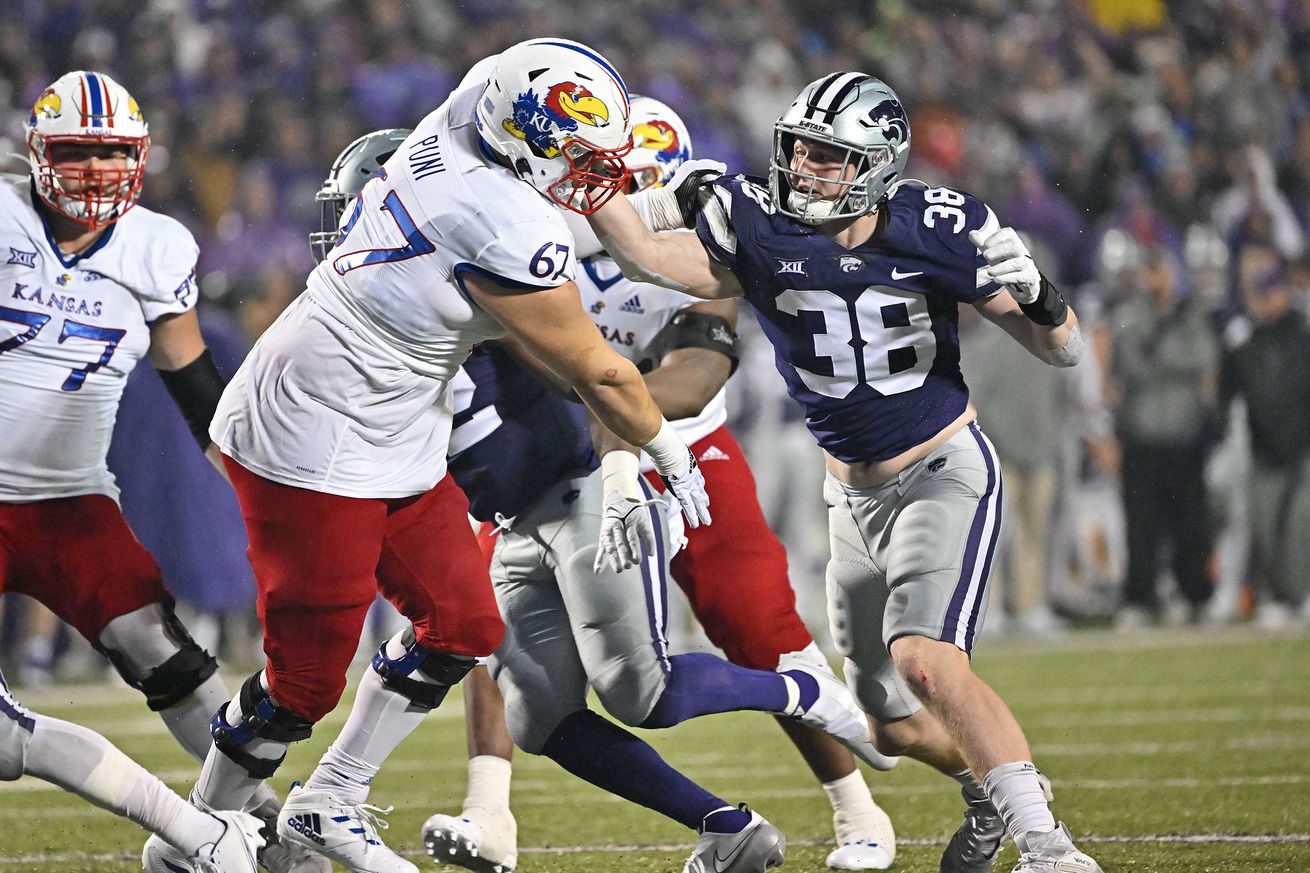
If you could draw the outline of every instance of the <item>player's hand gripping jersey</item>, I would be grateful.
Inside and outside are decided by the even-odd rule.
[[[0,502],[23,502],[102,493],[116,499],[118,493],[105,462],[125,378],[150,347],[150,324],[163,316],[185,312],[194,306],[197,245],[189,232],[179,222],[138,205],[112,224],[95,244],[80,255],[66,256],[57,248],[32,198],[30,178],[0,174]]]
[[[281,483],[348,496],[399,497],[427,491],[444,476],[451,421],[450,380],[474,344],[504,335],[499,323],[472,303],[461,282],[472,273],[504,286],[545,289],[574,279],[573,239],[558,209],[539,196],[524,196],[523,182],[497,165],[481,145],[474,120],[475,104],[494,65],[494,58],[475,66],[448,101],[424,119],[346,210],[339,242],[309,278],[307,290],[264,335],[225,393],[211,432],[220,449],[260,475]]]
[[[879,230],[864,244],[848,250],[813,228],[777,213],[763,182],[736,175],[715,180],[697,218],[696,232],[712,257],[734,272],[775,350],[775,361],[792,397],[804,406],[807,425],[822,447],[837,459],[848,462],[889,459],[929,439],[964,412],[969,396],[959,368],[958,305],[988,297],[1000,288],[984,273],[985,261],[967,237],[970,230],[994,231],[999,224],[989,208],[973,196],[948,188],[930,188],[912,179],[896,184],[880,207]]]

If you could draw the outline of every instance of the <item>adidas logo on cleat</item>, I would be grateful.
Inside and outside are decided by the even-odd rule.
[[[321,821],[318,813],[307,813],[291,817],[287,822],[289,826],[307,838],[322,846],[327,842],[321,835]]]
[[[712,461],[723,461],[730,460],[730,456],[725,452],[721,450],[716,446],[711,445],[705,451],[697,460],[702,463]]]

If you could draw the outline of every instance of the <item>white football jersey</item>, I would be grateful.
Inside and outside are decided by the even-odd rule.
[[[690,295],[651,284],[635,282],[626,278],[615,262],[606,255],[597,255],[583,260],[576,280],[581,293],[582,304],[611,347],[646,372],[658,365],[653,346],[655,339],[679,311],[703,301]],[[723,426],[727,419],[725,387],[720,390],[699,415],[671,422],[678,433],[689,446]],[[642,454],[643,471],[653,469],[650,459]]]
[[[137,205],[109,228],[96,244],[80,255],[67,256],[57,249],[34,202],[29,177],[0,173],[0,502],[24,502],[89,494],[119,495],[105,461],[117,410],[127,375],[150,347],[149,325],[158,318],[192,309],[196,300],[194,273],[198,250],[192,234],[176,220]]]
[[[472,301],[462,283],[466,275],[486,277],[499,284],[532,289],[553,288],[574,279],[573,239],[560,211],[491,157],[477,135],[473,110],[485,87],[492,64],[479,63],[444,104],[426,117],[346,209],[339,243],[309,277],[307,291],[267,331],[227,388],[211,428],[211,436],[224,452],[267,479],[303,488],[356,497],[401,497],[429,491],[444,475],[451,422],[449,382],[474,344],[504,335],[500,325]]]

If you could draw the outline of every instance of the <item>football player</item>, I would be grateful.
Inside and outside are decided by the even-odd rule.
[[[673,556],[670,569],[708,635],[732,663],[758,670],[787,670],[798,661],[831,672],[797,612],[784,549],[763,518],[750,468],[728,427],[724,385],[737,363],[735,343],[736,303],[729,300],[703,301],[661,287],[627,280],[611,259],[602,254],[583,259],[578,281],[583,303],[612,347],[638,365],[659,405],[697,456],[716,510],[717,525],[689,531],[686,545]],[[497,739],[504,730],[498,691],[477,672],[465,686],[466,715],[471,753],[467,799],[459,816],[435,815],[427,822],[424,837],[435,860],[501,873],[514,866],[515,824],[509,809],[509,741]],[[810,764],[832,802],[838,847],[826,859],[835,869],[887,869],[895,858],[894,830],[885,812],[875,803],[851,753],[829,735],[782,716],[778,721]],[[690,134],[673,109],[653,98],[633,96],[633,150],[625,160],[633,175],[633,191],[663,186],[691,155]],[[573,230],[582,248],[592,235],[586,224]],[[651,487],[660,490],[659,478],[646,471]],[[458,454],[451,461],[459,479]]]
[[[105,457],[127,373],[148,352],[204,452],[218,459],[206,430],[224,384],[201,337],[194,311],[197,244],[181,223],[138,205],[150,141],[146,122],[137,103],[123,86],[102,72],[78,71],[64,74],[40,94],[25,124],[31,174],[0,176],[0,295],[0,523],[0,589],[33,596],[76,629],[109,659],[127,683],[140,691],[184,748],[201,760],[209,747],[209,716],[228,698],[212,657],[195,643],[175,614],[157,565],[126,526]],[[0,706],[0,759],[4,778],[38,774],[119,812],[159,816],[137,805],[171,802],[142,781],[141,772],[94,734],[8,706]],[[193,826],[179,846],[189,856],[202,843],[218,841],[227,825],[209,816],[185,817]],[[267,816],[276,812],[276,797],[260,784],[249,800]]]
[[[448,845],[457,852],[434,851],[434,856],[504,870],[514,865],[513,817],[508,812],[509,734],[526,751],[546,755],[580,777],[702,831],[700,854],[707,856],[725,842],[744,847],[734,854],[737,870],[761,869],[782,857],[782,836],[759,816],[732,807],[671,769],[646,743],[586,709],[589,684],[609,711],[627,724],[663,728],[699,715],[745,708],[784,712],[820,725],[833,702],[815,699],[820,680],[799,670],[795,676],[742,669],[712,656],[667,656],[663,630],[669,536],[658,510],[647,508],[647,494],[631,510],[651,516],[651,532],[660,527],[656,558],[617,569],[597,559],[605,471],[598,469],[583,408],[555,396],[510,351],[487,342],[474,351],[456,375],[449,468],[452,475],[470,499],[470,513],[482,520],[499,519],[503,528],[491,573],[508,634],[491,663],[509,698],[508,729],[503,714],[505,706],[492,684],[490,700],[471,707],[494,731],[471,730],[470,743],[478,747],[500,739],[505,800],[500,832],[480,834],[472,821],[461,822]],[[319,200],[344,207],[353,187],[384,164],[407,132],[379,131],[352,144],[339,158]],[[842,699],[835,709],[843,729],[859,739],[866,732],[862,717],[839,681],[829,674],[822,681]],[[624,493],[640,489],[633,454],[631,466],[618,471]],[[324,254],[331,244],[332,230],[310,236],[316,256]],[[442,838],[429,832],[424,839],[432,847]],[[338,224],[326,208],[324,227]],[[477,761],[474,772],[488,771],[487,761]]]
[[[1057,367],[1075,365],[1084,347],[1073,312],[1035,264],[1013,229],[1004,228],[986,205],[961,191],[899,179],[909,154],[910,127],[901,101],[882,81],[862,73],[842,71],[809,84],[776,123],[769,179],[704,175],[668,192],[661,207],[647,210],[649,224],[620,197],[590,216],[602,242],[630,277],[665,285],[707,299],[745,296],[775,349],[777,366],[826,457],[831,550],[827,582],[832,636],[846,658],[846,673],[883,753],[912,755],[960,782],[968,805],[965,819],[941,858],[944,873],[989,870],[1007,830],[1022,850],[1016,873],[1100,870],[1051,816],[1045,781],[1034,766],[1024,733],[999,696],[971,671],[969,657],[984,612],[988,579],[1000,521],[1001,483],[995,453],[978,425],[960,370],[956,326],[959,303],[971,303],[1041,360]],[[654,233],[681,223],[695,230]]]
[[[334,249],[308,278],[307,289],[264,334],[224,392],[210,429],[236,490],[247,527],[268,661],[213,718],[213,744],[194,793],[209,808],[240,808],[259,781],[277,771],[290,742],[303,740],[339,700],[368,607],[380,590],[413,624],[384,645],[362,683],[347,725],[304,787],[293,789],[278,819],[278,836],[324,854],[352,871],[416,871],[378,839],[378,810],[365,802],[369,781],[388,754],[504,636],[486,568],[466,519],[467,501],[446,472],[451,379],[473,345],[509,333],[572,386],[607,426],[651,453],[694,525],[709,522],[707,499],[694,457],[656,408],[633,365],[609,349],[578,303],[573,240],[558,207],[591,212],[627,183],[623,157],[630,147],[629,97],[610,62],[586,46],[561,39],[534,39],[478,63],[442,106],[426,116],[353,202]]]

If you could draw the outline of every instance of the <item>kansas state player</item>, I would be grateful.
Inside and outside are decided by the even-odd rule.
[[[356,199],[333,252],[309,277],[306,291],[264,334],[224,393],[210,430],[238,494],[249,535],[268,662],[214,718],[212,748],[194,795],[211,808],[240,808],[258,781],[276,771],[290,742],[304,739],[338,701],[368,607],[380,589],[413,624],[381,648],[363,682],[348,724],[303,788],[293,790],[277,821],[280,838],[321,852],[352,871],[415,871],[377,838],[375,808],[365,803],[371,778],[388,754],[504,634],[487,574],[466,519],[467,501],[446,473],[451,378],[473,345],[509,332],[569,383],[609,427],[650,451],[695,523],[708,522],[707,500],[694,459],[650,398],[634,366],[608,349],[578,304],[572,238],[557,207],[589,212],[627,183],[622,157],[630,147],[629,95],[613,67],[591,49],[565,40],[541,39],[521,43],[477,65],[442,106],[428,115]]]
[[[208,718],[227,696],[212,657],[195,644],[175,615],[157,566],[124,522],[105,456],[127,374],[148,351],[203,449],[217,457],[205,430],[223,386],[194,318],[196,243],[183,225],[138,204],[150,140],[139,105],[121,85],[101,72],[68,72],[42,91],[26,123],[31,176],[0,176],[0,302],[0,549],[0,591],[20,592],[39,600],[84,635],[146,699],[182,745],[199,759],[208,748]],[[217,857],[243,858],[261,844],[248,817],[228,815],[222,821],[187,806],[98,735],[77,726],[24,711],[0,683],[0,779],[15,779],[25,773],[47,779],[162,834],[180,849],[184,870]],[[275,805],[271,791],[261,785],[253,803]]]
[[[726,426],[725,384],[736,362],[735,329],[737,306],[733,301],[700,301],[678,292],[628,280],[604,254],[584,259],[578,279],[583,305],[613,348],[639,365],[653,396],[698,457],[715,509],[717,524],[689,532],[686,545],[673,556],[670,569],[709,636],[735,664],[762,670],[786,669],[801,660],[827,672],[827,665],[796,610],[783,547],[765,522],[744,455]],[[515,827],[509,808],[509,744],[497,712],[503,708],[497,689],[476,670],[464,685],[470,749],[468,794],[460,816],[434,815],[425,827],[425,838],[437,860],[500,873],[513,866]],[[895,857],[894,832],[886,814],[875,804],[850,752],[828,735],[787,718],[778,721],[810,762],[833,804],[838,846],[828,857],[828,866],[839,869],[886,869]],[[633,96],[633,150],[626,159],[636,191],[664,185],[692,154],[688,128],[670,107],[653,98]],[[451,457],[452,470],[477,509],[479,486],[460,477],[471,451]],[[479,430],[474,423],[476,404],[465,414],[457,391],[455,437]],[[590,230],[582,220],[574,230],[580,248],[596,247]],[[512,476],[515,472],[498,463],[487,465],[486,476]],[[483,461],[510,453],[484,451]],[[659,479],[648,472],[651,485],[659,489]]]
[[[871,720],[877,746],[885,753],[912,755],[961,781],[969,810],[942,858],[942,871],[986,871],[1007,829],[1023,851],[1018,871],[1100,871],[1054,820],[1022,730],[1000,698],[970,670],[969,655],[981,620],[999,519],[1001,481],[994,452],[978,426],[958,365],[957,305],[970,302],[1043,361],[1060,367],[1076,364],[1083,346],[1073,313],[1037,268],[1018,237],[977,200],[953,189],[896,181],[908,157],[910,131],[904,108],[886,84],[864,73],[836,73],[808,85],[777,123],[769,181],[722,177],[670,192],[660,216],[685,210],[696,232],[655,233],[619,198],[592,216],[602,241],[628,273],[706,298],[745,296],[775,348],[777,366],[826,455],[832,555],[827,576],[833,638],[847,657],[847,677]]]

